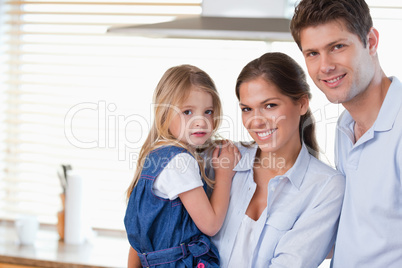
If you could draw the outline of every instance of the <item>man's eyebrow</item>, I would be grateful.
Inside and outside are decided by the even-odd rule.
[[[344,38],[340,38],[342,39],[335,40],[329,43],[324,46],[326,48],[331,47],[338,43],[346,41],[346,39]],[[306,50],[302,49],[302,52],[305,53],[315,52],[319,49],[313,48],[307,48]]]

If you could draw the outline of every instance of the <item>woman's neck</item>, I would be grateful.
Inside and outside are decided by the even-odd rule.
[[[254,168],[261,168],[270,170],[272,174],[281,175],[285,174],[293,165],[296,161],[301,149],[301,143],[299,142],[297,146],[292,146],[292,150],[287,150],[285,153],[280,150],[273,152],[265,152],[258,148],[255,159],[254,164]]]

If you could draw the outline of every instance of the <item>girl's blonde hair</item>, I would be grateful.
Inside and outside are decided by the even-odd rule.
[[[153,98],[154,108],[154,121],[145,143],[141,148],[134,177],[127,191],[127,199],[129,198],[140,177],[146,157],[151,151],[157,148],[168,145],[172,145],[181,147],[189,151],[195,158],[199,164],[202,178],[204,179],[208,186],[213,187],[213,181],[208,178],[205,173],[204,162],[201,156],[197,153],[195,149],[179,141],[170,133],[169,128],[171,121],[177,110],[177,106],[181,105],[187,98],[191,90],[195,87],[198,89],[211,94],[213,102],[213,133],[217,130],[221,122],[221,115],[222,111],[220,99],[214,83],[210,76],[202,70],[192,65],[181,65],[170,68],[166,71],[159,82],[155,90]],[[212,141],[208,140],[203,148],[212,145]]]

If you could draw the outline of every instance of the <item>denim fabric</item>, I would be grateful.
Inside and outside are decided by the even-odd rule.
[[[190,153],[184,149],[173,146],[165,146],[152,151],[147,157],[139,180],[130,197],[125,216],[124,221],[127,234],[130,244],[137,252],[144,267],[219,267],[219,261],[218,252],[216,248],[211,242],[209,237],[203,235],[192,220],[179,198],[174,200],[164,199],[156,196],[152,191],[152,185],[155,179],[174,156],[180,153]]]

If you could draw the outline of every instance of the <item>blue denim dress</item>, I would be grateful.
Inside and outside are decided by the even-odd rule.
[[[155,179],[174,156],[180,153],[190,153],[183,148],[172,146],[165,146],[152,151],[146,158],[140,178],[129,199],[124,221],[127,234],[130,244],[137,252],[139,256],[143,267],[165,267],[169,268],[178,267],[197,267],[201,268],[206,267],[219,267],[219,257],[217,248],[212,244],[209,237],[201,233],[189,215],[179,198],[172,200],[160,198],[153,193],[152,188]]]

